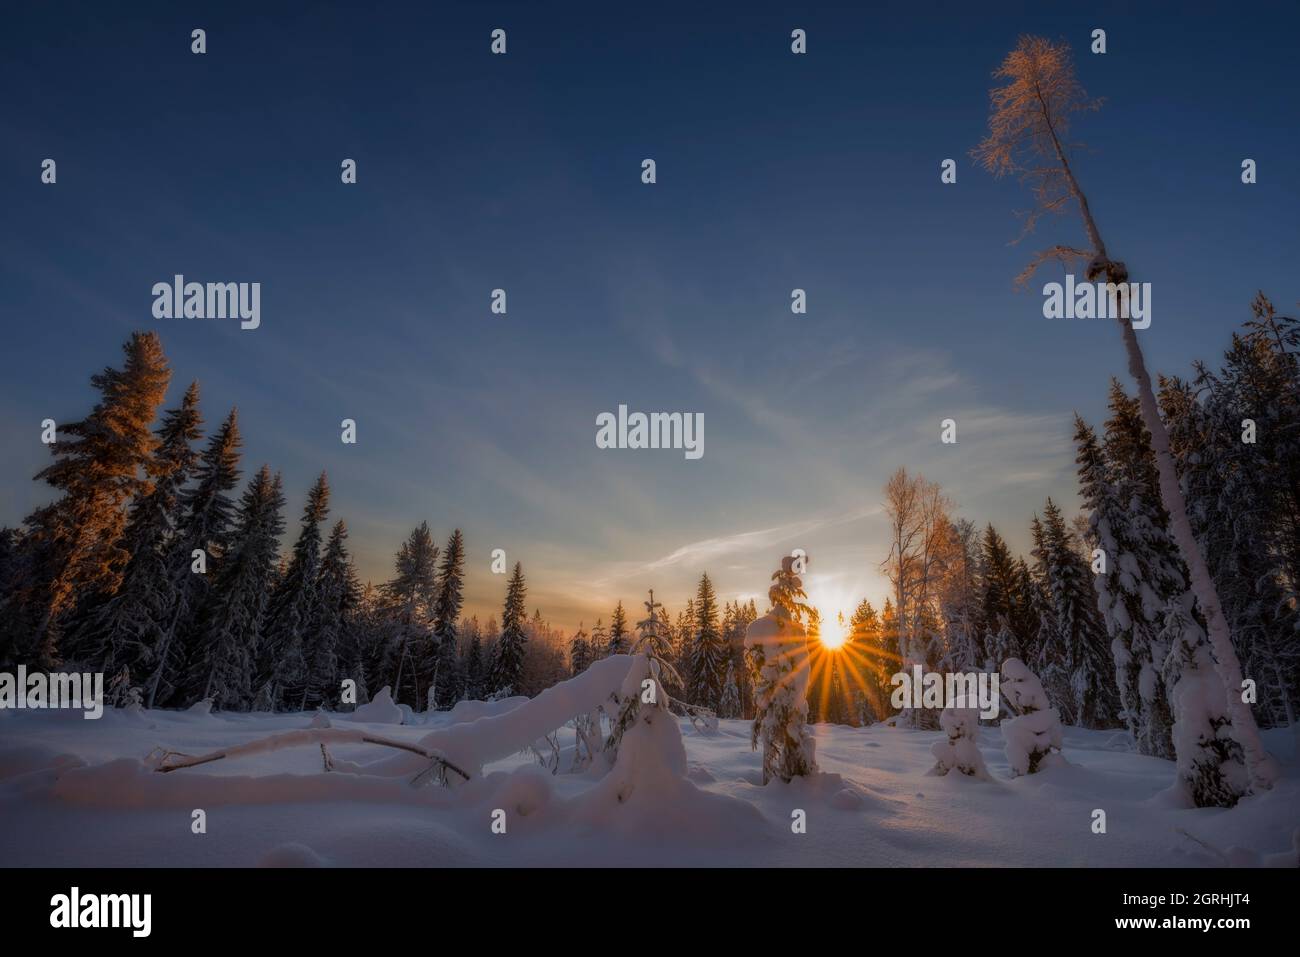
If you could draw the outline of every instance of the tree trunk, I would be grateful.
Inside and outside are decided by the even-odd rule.
[[[1240,663],[1232,645],[1230,629],[1223,613],[1214,583],[1191,527],[1184,498],[1170,450],[1168,435],[1161,417],[1140,347],[1131,321],[1120,317],[1119,321],[1128,357],[1128,368],[1137,385],[1142,418],[1151,438],[1157,465],[1162,502],[1169,515],[1172,533],[1189,567],[1192,591],[1205,619],[1218,674],[1223,682],[1228,714],[1233,724],[1234,736],[1242,746],[1253,786],[1263,790],[1270,789],[1277,776],[1276,762],[1265,750],[1250,707],[1242,699],[1242,677]],[[1085,229],[1092,246],[1096,262],[1103,264],[1109,282],[1129,282],[1127,273],[1110,260],[1085,196],[1075,178],[1054,129],[1049,125],[1054,145],[1071,193],[1078,204]]]

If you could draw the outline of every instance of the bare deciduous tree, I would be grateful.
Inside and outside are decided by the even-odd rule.
[[[891,550],[883,565],[894,589],[897,607],[898,643],[902,670],[908,670],[914,665],[931,666],[930,643],[938,620],[936,605],[939,593],[937,581],[951,551],[950,501],[943,495],[938,485],[900,467],[885,485],[885,510],[891,521]],[[921,726],[923,716],[905,707],[903,720],[916,728]]]

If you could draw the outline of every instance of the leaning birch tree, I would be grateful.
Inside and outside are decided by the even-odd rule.
[[[1026,284],[1038,266],[1047,261],[1086,261],[1086,280],[1126,285],[1130,278],[1125,263],[1111,258],[1069,159],[1076,145],[1066,141],[1073,114],[1100,109],[1102,100],[1089,99],[1077,77],[1069,44],[1023,35],[992,76],[1006,83],[990,90],[989,134],[971,154],[993,176],[1018,175],[1034,194],[1035,208],[1025,214],[1025,234],[1047,213],[1065,213],[1073,204],[1077,209],[1090,247],[1085,249],[1057,244],[1037,253],[1016,280]],[[1137,384],[1141,413],[1155,452],[1162,501],[1170,519],[1171,531],[1189,567],[1193,593],[1205,617],[1217,673],[1223,682],[1228,714],[1244,754],[1254,788],[1270,789],[1277,775],[1276,763],[1264,748],[1253,714],[1242,698],[1241,668],[1211,575],[1192,530],[1166,432],[1134,329],[1123,308],[1118,319],[1127,353],[1129,372]]]

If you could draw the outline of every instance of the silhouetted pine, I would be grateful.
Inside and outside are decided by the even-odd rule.
[[[383,649],[375,685],[387,684],[391,687],[394,700],[403,702],[414,708],[421,707],[421,696],[428,688],[421,685],[417,663],[431,653],[431,622],[435,598],[438,549],[433,543],[427,522],[423,522],[410,533],[395,558],[395,577],[384,585],[382,605],[386,620]]]
[[[232,410],[210,439],[197,465],[194,484],[180,494],[181,520],[166,552],[165,569],[170,605],[151,658],[151,673],[145,697],[146,706],[183,703],[179,698],[186,675],[189,655],[195,652],[197,618],[205,602],[228,546],[235,506],[227,493],[238,484],[241,441],[236,410]],[[203,550],[205,572],[195,572],[195,550]]]
[[[525,608],[526,586],[520,563],[516,563],[508,588],[503,610],[500,639],[497,644],[489,680],[489,686],[492,694],[515,693],[520,689],[525,649],[528,639],[525,629]]]
[[[433,609],[433,644],[432,665],[426,676],[426,684],[433,690],[431,699],[438,707],[449,708],[463,697],[465,678],[461,671],[458,653],[457,623],[463,600],[463,586],[465,551],[462,533],[456,528],[443,550]]]
[[[694,634],[687,653],[687,692],[690,703],[716,710],[720,702],[729,658],[728,649],[719,630],[715,591],[707,573],[702,576],[697,588],[694,607],[695,611]]]
[[[309,673],[306,655],[310,637],[309,630],[318,619],[320,605],[321,525],[329,510],[329,488],[326,474],[322,473],[311,489],[302,516],[301,529],[284,575],[273,594],[268,623],[260,652],[257,698],[258,707],[269,705],[272,709],[301,709],[306,698]]]
[[[611,619],[611,624],[609,629],[606,656],[618,654],[627,654],[630,649],[630,639],[627,624],[626,615],[621,600],[617,604]]]
[[[217,709],[246,710],[252,703],[252,681],[255,675],[260,634],[266,620],[279,554],[279,536],[284,532],[284,499],[280,474],[272,475],[266,464],[256,473],[241,497],[235,528],[217,574],[212,593],[201,614],[194,649],[188,662],[185,698],[190,703],[210,697]]]
[[[304,639],[307,674],[306,691],[302,706],[304,710],[333,705],[338,699],[340,688],[340,661],[349,645],[353,613],[360,600],[361,587],[346,546],[348,534],[345,521],[339,520],[332,529],[324,550],[317,586],[318,596],[315,627],[309,630]]]

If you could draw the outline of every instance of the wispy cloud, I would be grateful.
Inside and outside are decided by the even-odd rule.
[[[781,543],[795,541],[828,527],[846,525],[880,513],[880,506],[871,506],[843,514],[825,515],[756,530],[740,532],[698,540],[688,543],[657,559],[633,565],[592,583],[601,586],[671,568],[684,567],[692,569],[701,568],[728,556],[749,555],[768,550]]]

